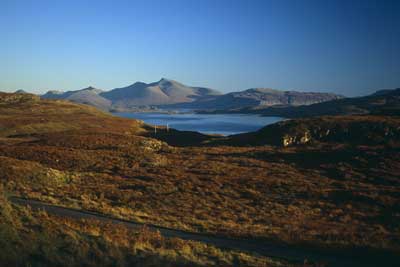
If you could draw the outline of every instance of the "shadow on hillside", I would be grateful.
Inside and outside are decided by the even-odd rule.
[[[147,131],[142,136],[153,138],[165,142],[171,146],[182,147],[194,146],[199,147],[207,147],[214,146],[212,147],[222,146],[243,147],[265,145],[275,145],[271,143],[265,142],[264,138],[257,136],[256,132],[252,132],[232,135],[226,136],[215,134],[203,134],[199,132],[193,131],[182,131],[170,128],[168,129],[164,126],[157,126],[156,131],[152,125],[147,125],[143,128]]]
[[[331,144],[322,144],[313,146],[311,145],[287,149],[263,149],[241,153],[230,154],[231,156],[248,157],[269,162],[289,164],[301,169],[317,170],[322,172],[330,178],[337,180],[345,180],[354,179],[358,181],[362,180],[369,183],[392,186],[400,183],[399,179],[386,172],[386,168],[400,168],[400,164],[396,159],[400,150],[400,146],[358,146]]]
[[[218,135],[208,135],[193,131],[181,131],[161,126],[157,126],[156,131],[153,126],[148,125],[148,126],[143,127],[147,130],[144,136],[149,137],[165,142],[170,145],[179,147],[194,146],[206,146],[217,140],[223,139],[225,137]]]

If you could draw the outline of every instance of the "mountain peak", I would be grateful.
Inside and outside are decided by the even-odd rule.
[[[177,82],[170,79],[165,78],[161,78],[157,83],[160,84],[171,83],[175,83]]]
[[[112,101],[116,106],[128,106],[159,105],[174,104],[178,103],[191,102],[197,99],[205,97],[210,95],[214,95],[215,90],[204,88],[187,86],[176,81],[162,77],[159,81],[146,84],[147,83],[137,82],[129,86],[121,88],[117,88],[101,94],[104,97]]]
[[[169,87],[173,86],[171,87],[181,86],[185,87],[186,86],[176,81],[170,79],[164,78],[159,79],[161,80],[148,84],[150,86],[158,86],[162,88]]]
[[[146,83],[139,81],[138,81],[126,87],[133,87],[144,86],[148,85]]]
[[[63,91],[57,90],[50,90],[45,94],[55,94],[60,95],[64,93]]]
[[[95,87],[91,86],[88,87],[83,89],[84,90],[97,90]]]
[[[98,94],[102,92],[104,92],[100,89],[96,88],[92,86],[90,86],[88,87],[80,90],[74,91],[69,91],[66,93],[71,94],[72,94],[80,92],[85,92]]]

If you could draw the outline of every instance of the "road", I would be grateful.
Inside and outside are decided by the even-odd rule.
[[[210,244],[220,248],[233,249],[254,253],[270,257],[281,258],[301,262],[305,259],[312,261],[326,264],[325,266],[339,267],[396,266],[400,266],[400,255],[388,252],[379,252],[362,249],[341,250],[315,249],[284,244],[274,241],[269,241],[250,239],[238,239],[226,237],[184,231],[146,224],[150,230],[156,231],[157,229],[164,237],[175,237],[187,240],[192,240]],[[35,210],[41,209],[50,214],[77,219],[91,219],[118,224],[122,224],[128,227],[137,229],[143,226],[144,224],[131,221],[114,218],[98,213],[53,205],[38,201],[14,197],[10,197],[10,201],[17,205],[29,206]]]

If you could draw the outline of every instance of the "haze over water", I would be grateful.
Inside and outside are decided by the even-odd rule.
[[[204,114],[182,113],[175,114],[155,113],[115,113],[115,115],[127,118],[133,118],[142,120],[146,123],[154,125],[161,125],[166,126],[167,124],[171,128],[184,131],[195,131],[208,134],[216,134],[229,135],[247,132],[255,131],[265,126],[279,121],[283,119],[278,117],[264,117],[256,115],[242,114],[218,114],[214,115]]]

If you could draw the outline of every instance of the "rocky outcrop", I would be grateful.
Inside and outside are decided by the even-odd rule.
[[[393,141],[400,141],[400,125],[399,120],[383,118],[378,119],[375,117],[361,117],[357,119],[353,118],[343,118],[339,120],[333,117],[314,120],[305,120],[295,121],[288,130],[290,134],[283,134],[281,144],[284,146],[304,144],[311,142],[331,142],[359,144],[381,144]],[[297,129],[297,123],[301,124],[305,124],[300,127],[301,130]]]
[[[380,116],[331,116],[327,117],[288,120],[267,126],[256,132],[232,136],[230,142],[240,144],[256,144],[260,145],[264,144],[281,146],[285,146],[301,145],[316,142],[348,143],[353,144],[386,144],[392,142],[400,142],[400,118],[396,117]]]
[[[147,138],[142,140],[141,139],[140,146],[144,151],[151,152],[157,152],[164,148],[169,146],[165,143],[156,139],[153,139]]]
[[[290,135],[286,134],[282,137],[282,141],[281,142],[284,147],[289,146],[295,144],[305,144],[311,141],[312,140],[312,136],[311,136],[309,131],[306,131],[300,135]]]

